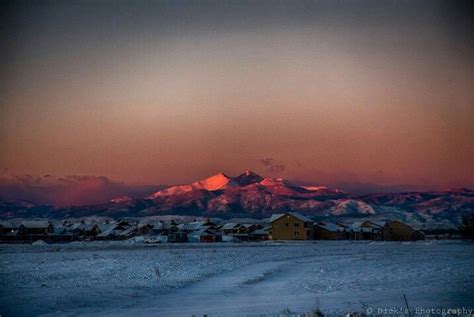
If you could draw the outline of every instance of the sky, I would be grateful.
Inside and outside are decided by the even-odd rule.
[[[474,3],[470,1],[153,1],[88,1],[5,1],[1,3],[0,30],[0,165],[3,174],[25,175],[94,175],[137,184],[173,184],[190,182],[220,172],[234,176],[248,169],[270,177],[282,177],[307,183],[340,185],[349,184],[428,188],[474,187]]]

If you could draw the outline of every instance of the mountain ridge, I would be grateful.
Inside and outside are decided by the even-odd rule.
[[[107,203],[84,206],[55,207],[51,206],[39,206],[32,204],[18,204],[5,202],[0,205],[0,218],[21,217],[35,217],[42,216],[56,218],[91,216],[130,217],[137,217],[157,215],[189,215],[225,218],[240,217],[265,218],[274,213],[294,211],[316,218],[321,217],[365,217],[394,218],[422,224],[433,223],[456,226],[462,213],[474,212],[474,191],[465,188],[442,191],[393,193],[381,193],[357,195],[320,185],[300,185],[281,178],[265,178],[251,171],[247,171],[233,178],[222,173],[188,184],[164,187],[148,196],[137,198],[122,196],[112,199]]]

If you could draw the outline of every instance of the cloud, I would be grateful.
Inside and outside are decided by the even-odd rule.
[[[7,201],[24,200],[29,201],[35,204],[49,204],[57,206],[99,204],[107,202],[114,198],[122,196],[129,196],[133,198],[143,197],[157,190],[157,186],[152,186],[130,185],[113,181],[103,176],[79,176],[75,175],[63,177],[57,177],[49,175],[40,176],[24,175],[22,176],[4,177],[0,177],[0,201]]]
[[[276,161],[272,158],[263,158],[258,161],[265,167],[265,168],[267,172],[272,173],[279,173],[283,172],[286,168],[286,165],[281,163],[275,162]]]

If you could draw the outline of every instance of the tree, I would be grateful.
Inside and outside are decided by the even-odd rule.
[[[459,227],[460,232],[463,237],[465,238],[472,239],[474,240],[474,213],[470,213],[468,214],[463,214],[461,219],[461,223]]]

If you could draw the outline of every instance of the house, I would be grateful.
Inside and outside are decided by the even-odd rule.
[[[151,232],[154,226],[148,223],[139,223],[136,227],[138,236],[139,235],[149,235]]]
[[[57,242],[67,242],[74,241],[76,237],[72,233],[67,230],[67,226],[64,225],[64,222],[63,224],[59,223],[55,224],[54,223],[54,228],[52,232],[48,233],[48,236],[47,241],[52,243]]]
[[[114,224],[107,225],[106,229],[100,233],[96,237],[97,239],[104,240],[111,240],[116,239],[123,238],[120,234],[125,231],[130,227],[128,226],[124,226],[123,224],[118,223]]]
[[[385,222],[375,222],[367,220],[361,223],[360,226],[362,229],[363,234],[363,239],[366,240],[381,240],[382,238],[382,229],[385,224]]]
[[[269,235],[270,227],[263,227],[265,228],[258,229],[249,233],[250,240],[255,241],[264,241],[269,239]]]
[[[315,237],[315,239],[322,240],[340,240],[345,238],[344,229],[346,228],[335,224],[333,223],[319,222],[314,225]]]
[[[151,227],[149,231],[149,235],[158,236],[163,234],[165,229],[164,228],[165,226],[163,222],[152,222],[154,223],[150,223]]]
[[[418,230],[414,230],[412,233],[412,240],[415,241],[421,240],[425,240],[425,235],[422,231]]]
[[[99,232],[98,234],[102,233],[113,227],[116,224],[114,223],[107,222],[105,223],[97,223],[96,225]]]
[[[310,219],[298,213],[292,212],[281,214],[276,214],[272,215],[269,221],[271,227],[269,232],[271,240],[309,240],[314,238],[313,221]]]
[[[238,223],[234,223],[232,222],[230,223],[225,223],[220,229],[220,231],[226,235],[232,234],[233,233],[237,233],[239,228],[242,225]]]
[[[99,234],[101,233],[100,227],[94,224],[87,224],[82,221],[83,222],[73,224],[69,226],[66,230],[74,235],[74,236],[79,237],[95,237]]]
[[[200,221],[195,221],[187,223],[182,223],[178,225],[177,224],[178,229],[182,230],[186,232],[190,232],[199,230],[204,229],[212,229],[214,228],[214,224],[212,223]]]
[[[382,230],[381,229],[385,224],[385,222],[376,222],[368,220],[364,221],[363,221],[360,226],[363,227],[378,229]]]
[[[18,235],[22,236],[33,235],[48,235],[46,234],[51,233],[54,231],[54,227],[50,222],[46,221],[24,221],[20,223]]]
[[[187,242],[188,240],[188,236],[186,232],[179,230],[175,230],[177,231],[172,231],[168,232],[167,237],[167,242],[175,243],[176,242]]]
[[[412,227],[400,221],[396,220],[394,221],[390,221],[385,224],[382,229],[382,236],[383,240],[396,241],[408,241],[413,240],[412,235],[414,231]]]
[[[14,241],[19,239],[18,232],[19,234],[19,225],[12,223],[8,221],[0,221],[0,238],[1,240],[10,241]]]
[[[0,221],[0,236],[9,234],[13,233],[18,230],[18,226],[11,223],[12,222],[6,221]]]
[[[364,233],[368,233],[372,230],[368,228],[362,228],[360,222],[356,222],[350,225],[346,225],[344,229],[345,239],[352,240],[365,240],[364,237]]]
[[[254,231],[258,228],[260,228],[255,225],[251,224],[235,224],[231,230],[231,231],[224,230],[224,232],[229,232],[225,235],[236,237],[239,241],[249,241],[251,240],[250,235],[250,233]]]
[[[137,221],[131,220],[122,219],[120,220],[116,223],[117,225],[122,227],[126,229],[127,228],[137,223],[135,222]]]
[[[158,231],[160,236],[167,236],[166,241],[171,243],[178,242],[187,242],[188,240],[187,235],[187,231],[181,228],[180,227],[173,219],[170,223],[164,222],[159,222],[161,223],[161,227],[159,230],[157,225],[153,230],[152,229],[153,234],[158,233]],[[155,230],[156,227],[156,232]]]
[[[218,242],[222,241],[222,236],[219,234],[217,234],[209,229],[203,229],[189,233],[187,237],[189,242]]]
[[[257,230],[264,228],[261,224],[255,223],[252,223],[248,224],[243,224],[240,230],[244,230],[248,233],[250,233]],[[243,228],[245,229],[242,229]]]
[[[215,230],[217,228],[217,224],[213,222],[213,221],[208,218],[204,221],[203,222],[203,226],[205,226],[211,229],[211,230]]]
[[[125,230],[121,231],[118,235],[120,239],[128,239],[133,237],[137,234],[138,230],[136,225],[133,225],[131,226]]]

